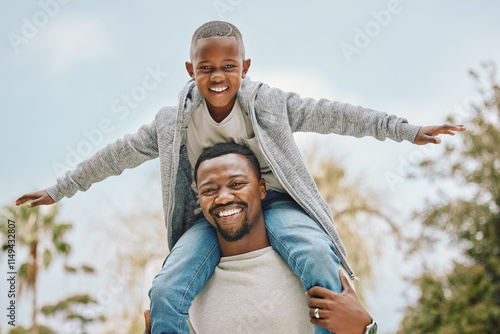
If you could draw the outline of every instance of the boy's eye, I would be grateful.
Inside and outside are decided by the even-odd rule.
[[[201,66],[200,69],[205,70],[212,68],[211,67],[207,65],[203,66]]]
[[[234,68],[235,66],[236,65],[228,64],[230,65],[226,65],[223,67],[228,68]]]

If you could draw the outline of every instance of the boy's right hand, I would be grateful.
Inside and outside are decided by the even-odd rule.
[[[32,208],[39,205],[47,205],[54,204],[55,202],[49,195],[46,190],[42,190],[37,192],[25,194],[16,200],[16,205],[18,206],[24,204],[24,203],[29,200],[33,200],[27,204],[27,207]]]

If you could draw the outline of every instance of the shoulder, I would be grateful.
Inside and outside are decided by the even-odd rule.
[[[198,103],[203,98],[199,92],[196,87],[196,83],[190,79],[185,85],[181,91],[178,96],[178,105],[182,105],[187,108]],[[178,106],[166,106],[160,109],[157,113],[155,119],[158,122],[170,122],[174,121],[177,117],[178,113]]]
[[[155,117],[155,120],[158,121],[163,121],[171,119],[175,119],[177,112],[177,108],[173,106],[164,106],[166,107],[162,107],[157,113]]]
[[[278,88],[271,87],[267,84],[259,81],[252,81],[248,77],[243,80],[240,88],[239,93],[243,99],[255,98],[256,99],[270,99],[283,96],[287,93]]]
[[[286,108],[280,107],[286,105],[289,94],[278,88],[271,87],[267,84],[259,81],[251,81],[248,77],[243,80],[238,96],[239,99],[244,108],[248,106],[255,111],[258,116],[262,113],[273,115],[277,114],[280,115],[284,112],[286,112]]]

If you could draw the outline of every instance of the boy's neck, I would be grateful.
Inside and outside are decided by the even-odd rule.
[[[231,112],[236,102],[236,95],[231,101],[230,103],[223,107],[216,107],[209,104],[207,100],[205,100],[210,115],[215,122],[219,123],[223,121]]]

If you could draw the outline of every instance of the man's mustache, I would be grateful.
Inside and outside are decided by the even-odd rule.
[[[244,208],[248,208],[248,204],[244,202],[239,202],[233,201],[223,204],[217,204],[210,208],[209,210],[209,214],[212,216],[214,215],[214,211],[220,208],[226,207],[232,205],[240,205]]]

